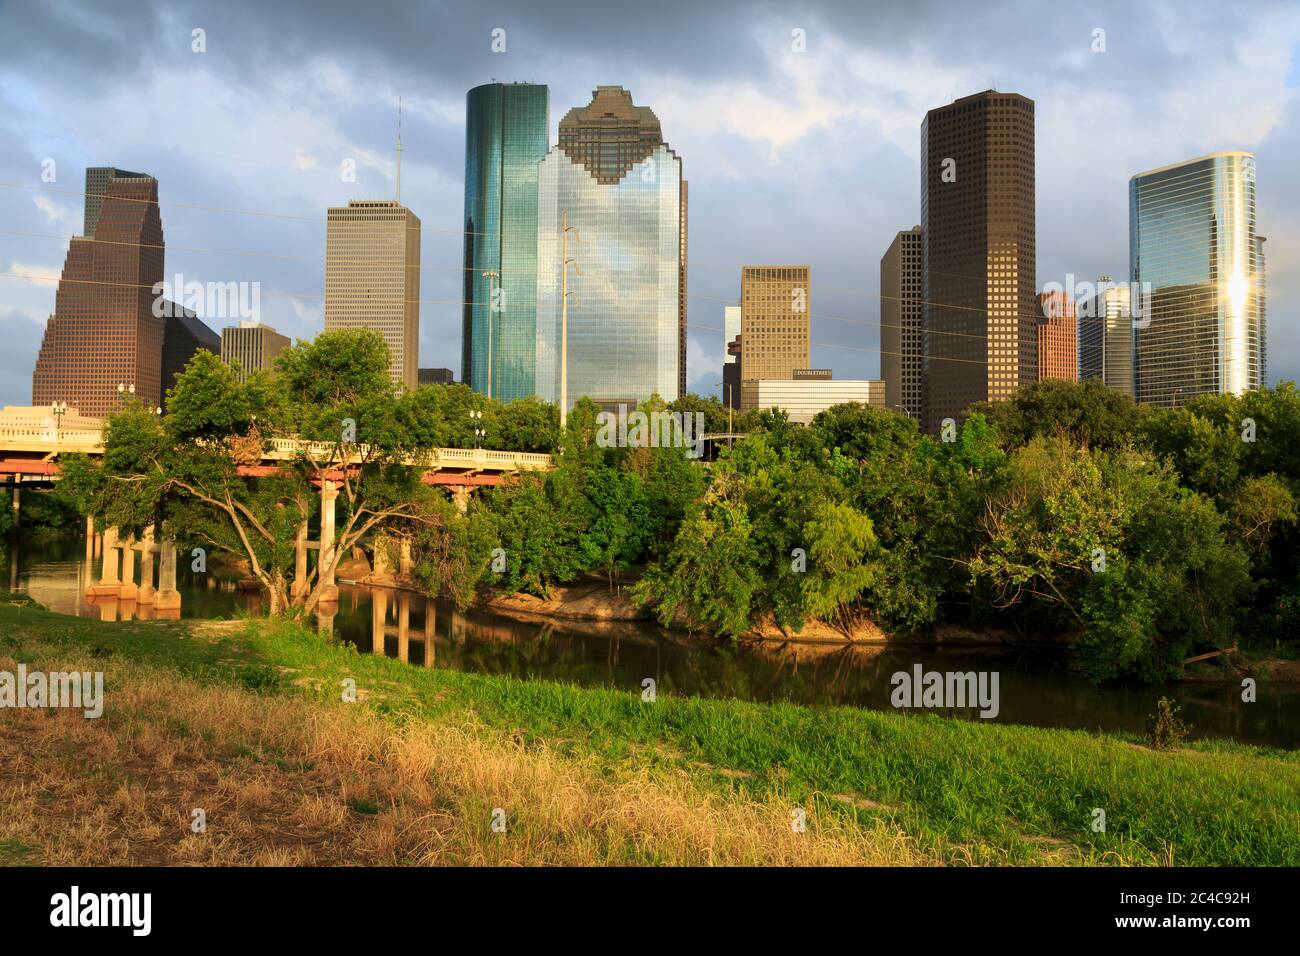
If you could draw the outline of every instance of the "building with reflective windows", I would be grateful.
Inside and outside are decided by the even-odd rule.
[[[921,127],[921,230],[924,315],[923,338],[923,418],[925,431],[937,435],[945,419],[961,420],[971,403],[1008,398],[1019,387],[1037,381],[1037,318],[1035,184],[1035,103],[1024,95],[988,90],[929,111]]]
[[[1235,394],[1261,387],[1266,377],[1265,350],[1264,265],[1256,229],[1256,169],[1253,155],[1230,150],[1135,175],[1130,181],[1130,261],[1134,288],[1142,290],[1142,304],[1135,303],[1136,392],[1139,401],[1173,407],[1197,394]]]
[[[1040,292],[1038,300],[1041,316],[1038,320],[1037,339],[1037,381],[1050,379],[1078,381],[1077,330],[1075,305],[1068,293],[1062,290]]]
[[[462,380],[481,393],[506,402],[535,393],[537,193],[538,165],[547,153],[549,129],[549,91],[546,85],[526,83],[488,83],[467,93],[464,222]]]
[[[537,211],[536,394],[558,404],[561,390],[563,238],[567,215],[569,257],[577,262],[568,266],[567,406],[585,395],[608,407],[641,402],[656,393],[667,402],[678,398],[683,378],[682,362],[685,198],[681,159],[663,141],[658,121],[648,108],[634,106],[630,94],[620,87],[599,87],[588,107],[572,110],[560,124],[560,142],[539,165]]]
[[[1134,398],[1133,349],[1133,319],[1130,306],[1130,288],[1127,283],[1114,284],[1109,276],[1102,276],[1096,282],[1097,294],[1082,298],[1076,303],[1078,342],[1079,380],[1101,379],[1106,386]]]

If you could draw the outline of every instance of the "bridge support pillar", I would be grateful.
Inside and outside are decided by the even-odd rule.
[[[153,582],[154,576],[155,535],[153,526],[149,526],[145,531],[140,549],[141,553],[140,564],[140,582],[137,600],[140,605],[150,605],[154,602],[155,590]]]
[[[307,577],[308,573],[307,543],[308,537],[308,525],[305,519],[299,526],[295,542],[295,570],[290,592],[290,597],[295,600],[306,596],[308,589]]]
[[[154,611],[179,611],[181,606],[181,597],[176,588],[176,553],[174,539],[165,536],[159,543],[159,563],[158,588],[154,596]]]
[[[401,590],[398,594],[398,655],[400,660],[410,663],[409,627],[410,593]]]
[[[100,582],[88,589],[88,596],[117,596],[120,588],[118,561],[118,551],[117,532],[115,528],[106,528],[102,537],[102,566]]]
[[[469,486],[463,485],[452,486],[452,495],[453,501],[457,509],[462,513],[467,512],[470,495],[470,490]]]
[[[384,656],[385,649],[388,591],[381,588],[371,591],[372,613],[372,653],[378,656]]]
[[[425,597],[424,629],[424,667],[433,667],[435,660],[435,650],[434,643],[436,619],[436,607],[434,599]]]
[[[389,551],[392,541],[387,535],[380,535],[376,537],[373,551],[372,574],[377,578],[387,573],[389,569]]]
[[[399,550],[399,575],[403,577],[407,577],[411,574],[412,564],[412,560],[411,541],[409,537],[402,537],[400,541]]]
[[[118,593],[120,599],[134,601],[138,595],[138,588],[135,582],[135,547],[136,543],[134,537],[129,537],[122,542],[122,559],[121,584]]]
[[[12,506],[14,514],[14,526],[17,527],[20,523],[21,501],[21,494],[19,482],[21,475],[15,475],[12,496]]]
[[[323,479],[321,490],[321,535],[319,555],[318,577],[321,587],[319,600],[323,602],[336,602],[339,594],[335,579],[335,504],[338,492],[335,482],[329,479]]]

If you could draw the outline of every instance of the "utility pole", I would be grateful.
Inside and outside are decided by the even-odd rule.
[[[494,280],[499,281],[500,276],[498,271],[485,271],[481,275],[488,279],[489,290],[487,320],[488,328],[487,373],[487,388],[486,393],[489,401],[492,397],[493,345],[493,322],[495,313]]]
[[[567,320],[568,298],[567,277],[569,264],[573,263],[579,274],[581,274],[576,258],[568,257],[568,234],[571,230],[575,232],[575,238],[580,241],[576,228],[568,225],[566,209],[563,214],[562,243],[562,304],[560,378],[560,425],[562,429],[567,425]]]

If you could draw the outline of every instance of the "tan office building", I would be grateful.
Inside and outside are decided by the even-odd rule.
[[[391,374],[408,391],[418,388],[419,299],[420,295],[420,220],[415,214],[395,200],[350,201],[347,206],[328,209],[324,327],[326,331],[359,327],[372,329],[382,336],[389,348]]]
[[[921,228],[898,232],[880,263],[880,367],[885,386],[885,403],[888,408],[919,420],[922,413],[922,336],[923,314],[921,259],[922,255]]]
[[[242,321],[239,326],[231,326],[223,329],[221,335],[221,360],[229,365],[237,365],[237,373],[240,381],[245,381],[250,373],[270,367],[275,357],[291,344],[289,337],[282,335],[270,327],[254,321]]]
[[[819,377],[784,380],[748,380],[742,384],[742,404],[747,409],[761,409],[778,408],[785,410],[791,422],[806,425],[820,412],[839,404],[857,403],[881,409],[885,408],[885,383],[881,380],[836,380]]]
[[[811,364],[810,335],[810,268],[806,266],[747,266],[742,269],[741,300],[741,333],[744,380],[792,380],[796,370],[809,368]],[[756,406],[745,404],[745,390],[742,385],[741,408],[747,410]]]
[[[1037,342],[1037,371],[1038,381],[1053,379],[1078,381],[1077,321],[1075,305],[1065,291],[1057,290],[1040,293],[1038,300],[1042,317],[1038,319]]]

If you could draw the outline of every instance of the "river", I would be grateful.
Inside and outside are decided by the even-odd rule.
[[[1049,647],[878,645],[700,642],[645,624],[605,624],[567,620],[527,621],[475,608],[462,612],[447,603],[408,592],[343,584],[337,614],[319,623],[323,632],[353,644],[363,653],[381,653],[423,666],[640,691],[646,678],[654,679],[656,693],[891,709],[892,675],[920,664],[925,670],[998,672],[1000,707],[996,722],[1105,731],[1142,732],[1162,693],[1178,701],[1195,737],[1218,737],[1284,748],[1300,747],[1300,685],[1260,683],[1256,703],[1242,703],[1237,684],[1182,684],[1161,688],[1122,683],[1097,686],[1067,669],[1061,650]],[[10,540],[4,572],[10,590],[25,593],[54,612],[111,620],[138,615],[135,603],[86,599],[85,590],[92,580],[81,536]],[[183,618],[228,618],[259,613],[264,607],[259,593],[236,590],[233,578],[216,569],[192,574],[186,561],[178,559]],[[972,709],[951,714],[979,720]]]

